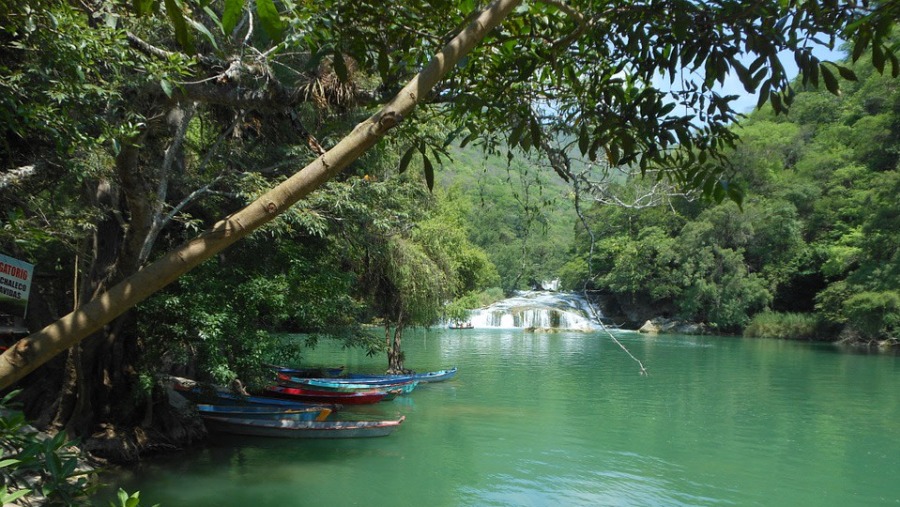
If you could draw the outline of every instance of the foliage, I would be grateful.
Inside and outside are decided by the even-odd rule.
[[[130,495],[120,488],[117,493],[117,497],[118,503],[110,502],[110,507],[139,507],[140,503],[140,492],[135,492]],[[159,504],[155,504],[154,507],[158,507]]]
[[[20,391],[12,391],[4,396],[0,402],[0,446],[3,452],[0,461],[0,476],[2,483],[0,490],[0,504],[7,505],[24,496],[41,496],[45,498],[47,505],[90,505],[89,496],[97,488],[93,470],[84,470],[79,463],[84,457],[73,441],[69,441],[63,431],[51,436],[42,435],[27,423],[24,414],[13,406],[13,401]]]
[[[481,287],[498,285],[508,292],[531,287],[536,284],[556,277],[560,267],[566,262],[571,240],[571,220],[572,204],[568,196],[570,190],[564,182],[534,169],[535,161],[508,160],[495,154],[478,155],[477,151],[470,148],[452,150],[454,164],[446,176],[448,190],[439,193],[439,200],[451,203],[456,209],[457,220],[464,224],[471,241],[485,252],[499,275],[499,281],[485,281]]]
[[[166,365],[193,364],[200,372],[208,372],[214,382],[226,384],[239,377],[253,384],[268,380],[262,365],[268,363],[294,362],[295,356],[290,347],[270,338],[269,331],[282,330],[327,332],[353,340],[367,337],[364,333],[354,332],[355,323],[362,312],[360,304],[351,297],[354,276],[342,269],[341,255],[330,249],[284,241],[250,241],[236,249],[218,263],[209,263],[182,279],[176,288],[162,293],[142,306],[142,334],[149,339],[147,366],[157,368]]]
[[[868,338],[875,338],[896,337],[900,328],[900,295],[897,291],[867,292],[855,293],[843,303],[843,309],[850,324]]]
[[[807,313],[798,313],[762,312],[754,315],[743,331],[745,337],[797,340],[831,340],[835,338],[834,330],[830,328],[819,315]]]
[[[617,295],[620,301],[648,302],[662,309],[672,304],[683,318],[713,322],[723,329],[738,330],[746,324],[746,334],[756,336],[798,336],[832,340],[844,325],[866,340],[897,335],[896,287],[900,280],[900,240],[896,198],[900,190],[897,162],[900,93],[895,80],[844,62],[859,73],[859,82],[842,82],[842,97],[809,88],[797,93],[794,106],[787,115],[776,115],[769,108],[756,113],[735,130],[743,136],[731,159],[735,171],[733,183],[747,190],[743,204],[701,202],[676,204],[670,208],[618,209],[598,205],[585,214],[597,239],[593,256],[588,255],[589,236],[578,234],[577,257],[568,264],[567,285],[586,284]],[[797,314],[816,310],[816,315]]]
[[[498,287],[493,287],[483,291],[473,291],[455,299],[444,307],[444,315],[447,320],[464,322],[468,319],[471,309],[483,308],[503,299],[505,296],[504,292]]]

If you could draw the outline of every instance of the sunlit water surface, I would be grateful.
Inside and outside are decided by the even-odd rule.
[[[408,332],[404,342],[408,366],[421,371],[459,366],[456,380],[422,386],[408,396],[353,411],[352,416],[408,416],[399,430],[387,438],[320,441],[217,437],[203,448],[148,461],[130,472],[106,479],[115,487],[141,491],[142,505],[183,506],[533,506],[556,505],[613,506],[841,506],[900,505],[900,365],[896,356],[840,353],[831,348],[791,342],[714,337],[616,335],[650,372],[640,376],[639,366],[603,333],[531,334],[513,330],[436,330]],[[309,356],[309,364],[344,365],[353,370],[378,371],[387,361],[325,343]]]

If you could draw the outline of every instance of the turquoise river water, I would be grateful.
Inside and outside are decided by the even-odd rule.
[[[399,430],[385,438],[320,441],[217,437],[204,447],[147,461],[130,472],[106,478],[113,488],[141,491],[142,505],[181,506],[576,506],[867,506],[900,505],[900,358],[892,355],[859,355],[804,343],[717,337],[615,335],[648,369],[648,376],[609,337],[599,333],[531,334],[516,330],[447,330],[409,331],[405,336],[406,366],[422,371],[459,366],[459,375],[450,382],[421,386],[408,396],[349,412],[344,417],[407,416]],[[322,342],[309,356],[309,364],[345,365],[352,370],[378,371],[387,361]]]

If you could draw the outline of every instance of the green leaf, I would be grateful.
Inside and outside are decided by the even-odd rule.
[[[161,88],[168,98],[172,98],[173,88],[172,89],[172,84],[168,81],[164,79],[163,78],[160,82],[160,84]]]
[[[433,191],[434,181],[434,172],[433,167],[431,162],[423,152],[423,169],[427,187],[429,191]]]
[[[214,36],[212,34],[208,29],[208,28],[201,23],[192,23],[193,27],[207,38],[213,47],[218,51],[219,48]]]
[[[713,198],[717,204],[723,201],[726,194],[726,191],[721,182],[716,182],[716,183],[713,189]]]
[[[703,195],[708,197],[712,197],[713,192],[718,183],[715,176],[710,176],[705,182],[703,189]]]
[[[398,172],[401,174],[405,172],[408,166],[412,156],[417,146],[413,145],[414,146],[410,146],[401,158],[398,169]]]
[[[284,27],[281,19],[273,0],[256,0],[256,9],[263,29],[270,38],[275,41],[281,41],[283,34]]]
[[[781,96],[777,93],[772,93],[770,97],[772,106],[774,111],[777,113],[787,112],[783,105]]]
[[[885,62],[885,54],[881,46],[877,43],[872,46],[872,61],[873,65],[879,73],[883,74],[884,70]]]
[[[183,49],[188,53],[193,54],[194,52],[193,41],[187,28],[187,24],[182,10],[176,0],[164,0],[167,16],[173,25],[175,32],[176,40]]]
[[[851,81],[857,81],[858,79],[853,70],[850,69],[850,68],[838,65],[835,65],[841,77],[846,80]]]
[[[474,133],[471,133],[462,140],[459,147],[463,148],[478,136]]]
[[[345,62],[343,54],[336,48],[333,53],[333,67],[336,74],[340,81],[345,82],[349,81],[349,72]]]
[[[512,131],[508,139],[508,143],[511,148],[516,146],[518,144],[525,127],[524,122],[520,122]]]
[[[762,86],[759,96],[757,105],[757,109],[761,109],[766,102],[768,101],[770,92],[771,84],[771,80],[767,80]]]
[[[820,65],[820,69],[821,73],[826,89],[830,92],[835,95],[840,95],[840,89],[838,81],[834,74],[824,65]]]
[[[871,38],[871,34],[867,31],[861,31],[854,44],[852,55],[852,61],[855,62],[861,57],[865,50],[868,45]]]
[[[12,504],[14,502],[18,499],[32,492],[30,489],[23,489],[15,492],[11,494],[4,493],[0,493],[0,499],[2,499],[2,505]]]
[[[244,5],[244,0],[225,0],[225,6],[222,18],[223,33],[229,37],[240,19]]]
[[[137,16],[143,16],[151,13],[153,9],[153,5],[156,0],[132,0],[132,5],[134,11]]]
[[[225,33],[222,23],[218,16],[216,12],[212,10],[209,6],[204,6],[203,9],[204,11],[216,25],[221,32]]]
[[[15,464],[20,463],[20,460],[14,459],[8,459],[0,461],[0,468],[4,468]]]
[[[582,156],[586,155],[590,146],[590,140],[587,127],[586,122],[582,121],[581,127],[579,132],[579,136],[578,143],[580,152]]]
[[[541,143],[542,133],[541,127],[537,119],[531,116],[529,123],[530,137],[531,144],[535,146],[540,146]]]

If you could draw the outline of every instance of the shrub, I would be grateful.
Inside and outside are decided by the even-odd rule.
[[[900,329],[900,293],[893,291],[885,291],[881,292],[863,292],[850,296],[843,304],[843,309],[849,324],[860,332],[865,338],[896,338]]]
[[[0,401],[0,448],[2,452],[0,459],[0,506],[19,505],[21,501],[25,505],[93,505],[89,498],[99,486],[95,478],[97,471],[84,465],[84,455],[73,441],[68,441],[63,431],[52,437],[40,433],[28,424],[23,413],[14,406],[13,401],[20,391],[16,390],[5,395]],[[139,491],[129,495],[120,488],[118,496],[120,504],[109,504],[115,507],[139,507]]]
[[[743,335],[747,337],[804,340],[833,340],[836,335],[826,322],[818,314],[802,313],[762,312],[754,316],[744,330]]]
[[[96,488],[96,483],[92,480],[95,470],[82,466],[82,454],[73,442],[67,440],[64,431],[52,437],[41,434],[28,424],[23,413],[12,407],[12,401],[19,391],[13,391],[0,400],[0,444],[3,454],[0,460],[0,478],[2,482],[0,489],[0,505],[7,505],[23,497],[42,498],[47,505],[90,505],[89,496]]]

